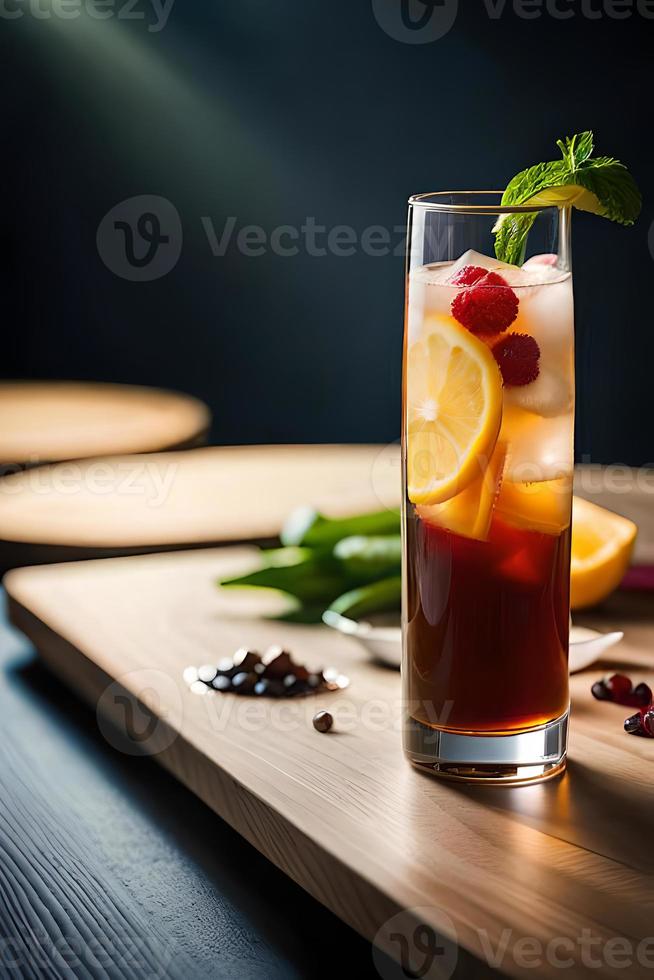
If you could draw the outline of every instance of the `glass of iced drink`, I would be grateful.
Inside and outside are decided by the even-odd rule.
[[[565,767],[569,702],[568,679],[569,583],[574,417],[574,355],[573,300],[569,248],[570,210],[556,207],[501,207],[499,192],[421,194],[410,199],[405,337],[403,433],[404,509],[403,681],[406,710],[405,750],[412,764],[448,778],[492,782],[523,782],[553,776]],[[501,262],[495,253],[498,229],[507,222],[531,228],[518,265]]]

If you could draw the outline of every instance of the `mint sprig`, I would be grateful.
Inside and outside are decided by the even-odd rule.
[[[502,197],[502,206],[566,206],[597,214],[624,225],[632,225],[641,211],[642,199],[636,183],[624,164],[612,157],[593,157],[594,139],[590,130],[556,142],[562,154],[562,159],[538,164],[520,172],[509,183]],[[518,265],[523,262],[527,235],[535,220],[536,213],[502,216],[495,226],[495,253],[500,260]]]

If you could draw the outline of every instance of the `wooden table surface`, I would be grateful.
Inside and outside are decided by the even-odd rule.
[[[0,975],[4,978],[85,978],[195,980],[295,980],[306,977],[336,977],[346,961],[358,978],[376,977],[368,944],[273,866],[201,802],[149,758],[124,755],[108,744],[98,729],[95,714],[44,668],[27,639],[8,625],[0,606]],[[69,947],[74,951],[67,967],[63,957]]]
[[[199,444],[206,436],[211,420],[209,408],[197,399],[185,394],[142,386],[87,382],[0,381],[0,466],[26,465],[110,454],[152,452]]]
[[[177,452],[135,454],[60,463],[19,472],[0,480],[0,568],[115,555],[274,537],[290,511],[298,506],[313,505],[332,517],[399,506],[400,470],[398,446],[361,445],[213,447]]]
[[[214,579],[250,563],[252,557],[242,549],[220,549],[16,570],[6,578],[14,620],[34,639],[46,661],[103,714],[124,725],[135,696],[151,706],[154,724],[150,752],[272,861],[368,939],[375,937],[397,956],[399,935],[409,941],[420,926],[431,927],[461,964],[469,956],[514,977],[534,976],[533,957],[542,957],[537,976],[560,977],[560,958],[568,960],[571,977],[624,977],[616,943],[631,957],[629,977],[651,976],[646,958],[654,959],[654,915],[654,741],[625,735],[621,723],[630,710],[593,700],[589,686],[607,667],[601,664],[572,678],[573,703],[569,770],[562,779],[520,788],[465,787],[434,779],[410,769],[401,755],[399,727],[400,692],[398,674],[368,663],[355,641],[328,630],[253,619],[253,612],[271,610],[250,594],[219,594]],[[230,694],[198,699],[180,679],[185,665],[216,661],[244,643],[259,649],[272,642],[288,646],[311,667],[332,664],[352,677],[352,687],[341,695],[320,695],[311,702],[252,702]],[[652,601],[624,594],[585,622],[625,629],[625,641],[612,652],[611,666],[628,671],[635,681],[654,682]],[[331,706],[337,720],[335,735],[320,736],[311,728],[310,717],[317,708]],[[553,939],[558,944],[553,954],[544,954]]]

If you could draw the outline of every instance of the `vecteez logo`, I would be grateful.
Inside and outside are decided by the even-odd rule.
[[[175,680],[164,672],[149,668],[141,668],[130,671],[111,683],[101,693],[96,706],[96,717],[100,732],[111,746],[128,755],[156,755],[166,750],[176,739],[183,718],[183,703],[180,690]]]
[[[130,281],[143,282],[159,279],[172,270],[180,257],[183,239],[182,224],[178,211],[170,201],[160,196],[150,195],[139,195],[125,200],[116,205],[104,216],[98,228],[96,242],[99,255],[104,263],[115,275]]]
[[[431,43],[445,36],[454,25],[458,12],[458,0],[372,0],[373,13],[380,27],[393,39],[407,44],[422,44]]]

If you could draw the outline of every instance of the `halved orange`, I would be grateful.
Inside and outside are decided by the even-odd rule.
[[[636,525],[631,521],[602,507],[575,496],[573,500],[571,554],[571,607],[577,609],[595,605],[608,597],[619,585],[629,566],[637,531]]]
[[[436,504],[450,499],[479,477],[480,461],[490,461],[499,433],[502,415],[502,381],[498,366],[488,346],[450,317],[433,317],[426,322],[422,339],[412,345],[407,352],[407,486],[409,499],[416,504]]]

